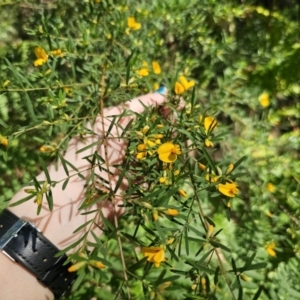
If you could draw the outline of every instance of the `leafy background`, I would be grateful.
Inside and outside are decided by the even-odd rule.
[[[105,105],[112,105],[152,90],[154,84],[163,84],[172,89],[178,74],[183,74],[196,81],[197,103],[215,112],[221,128],[230,134],[218,144],[213,156],[225,166],[245,155],[249,158],[238,168],[241,174],[239,178],[240,196],[232,201],[232,218],[229,224],[220,206],[212,201],[205,204],[218,227],[223,227],[221,241],[232,249],[232,257],[238,262],[256,251],[256,259],[268,263],[266,268],[247,272],[248,281],[242,283],[244,291],[241,299],[252,299],[260,285],[262,290],[259,299],[300,299],[300,285],[298,281],[300,236],[299,223],[300,164],[299,160],[300,78],[300,5],[296,0],[274,1],[229,1],[197,0],[133,1],[64,1],[2,1],[0,12],[0,135],[8,137],[9,146],[0,145],[0,208],[24,184],[40,171],[40,166],[36,163],[41,155],[48,163],[56,157],[40,153],[41,145],[51,145],[63,151],[70,137],[80,133],[82,123],[76,121],[91,118],[97,114],[97,99],[104,95]],[[113,299],[119,274],[111,274],[101,283],[107,287],[100,290],[87,284],[72,294],[71,299],[86,299],[93,296],[103,299]],[[34,68],[34,48],[38,45],[47,50],[63,49],[64,57],[53,57],[42,67]],[[182,295],[191,293],[192,281],[180,279],[173,284],[174,291],[164,293],[165,299],[194,299]],[[153,60],[159,61],[163,72],[158,75],[152,73],[146,78],[138,78],[135,73],[145,60],[150,65]],[[142,26],[140,30],[126,32],[128,16],[135,16]],[[136,299],[141,299],[142,286],[132,281],[132,292]],[[259,97],[263,92],[269,95],[270,105],[265,107],[260,104]],[[218,299],[230,299],[231,295],[218,291]],[[275,244],[275,256],[266,251],[271,243]],[[135,77],[134,85],[128,83],[131,77]],[[210,298],[203,295],[197,299]],[[117,246],[111,241],[112,249]]]

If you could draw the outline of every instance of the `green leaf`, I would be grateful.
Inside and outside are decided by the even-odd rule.
[[[59,257],[61,256],[70,250],[74,248],[82,242],[87,236],[89,232],[86,232],[82,237],[64,249],[59,251],[59,252],[55,254],[55,257]]]
[[[248,158],[248,156],[244,156],[238,160],[234,165],[234,169],[236,169],[242,162]]]
[[[222,244],[218,242],[211,240],[209,242],[212,246],[223,249],[224,250],[228,252],[231,252],[231,250]]]
[[[1,118],[0,121],[0,126],[1,124],[4,128],[8,128],[8,126]]]
[[[78,232],[84,228],[92,222],[95,220],[93,219],[91,219],[89,220],[83,224],[81,225],[73,231],[73,235],[74,234]]]
[[[220,269],[220,266],[217,266],[216,270],[215,268],[214,281],[214,282],[215,287],[218,283],[219,282],[218,277]]]
[[[66,190],[64,189],[66,188],[70,178],[67,178],[64,182],[62,186],[62,190]]]
[[[218,173],[217,169],[209,154],[205,148],[203,146],[202,151],[206,159],[211,170],[212,170],[216,173],[214,174],[218,174]]]
[[[242,272],[252,270],[261,269],[266,267],[267,265],[267,263],[265,262],[261,262],[263,263],[252,264],[254,265],[246,266],[241,268],[237,268],[238,271]]]
[[[159,223],[160,222],[154,221],[154,224],[159,236],[163,243],[166,243],[166,239],[162,229]]]
[[[214,226],[215,227],[217,226],[215,224],[209,217],[205,216],[204,217],[210,225]]]
[[[213,249],[210,250],[201,257],[196,263],[196,264],[200,264],[205,261],[206,258],[210,255],[211,255],[211,253],[215,250]]]
[[[45,174],[48,184],[51,184],[52,183],[51,180],[48,170],[43,159],[41,158],[43,157],[39,157],[39,162]]]
[[[33,109],[33,106],[30,98],[28,94],[25,91],[25,96],[27,109],[30,116],[32,120],[32,121],[37,122],[37,118]]]
[[[53,198],[51,188],[46,194],[46,199],[48,203],[49,210],[52,211],[53,209]]]
[[[16,202],[9,204],[9,207],[13,207],[25,202],[33,198],[34,197],[36,197],[36,194],[31,194],[27,196],[28,197],[23,198],[20,200]]]
[[[261,285],[255,294],[252,300],[258,300],[260,295],[263,290],[264,286],[263,288],[263,285]]]
[[[88,146],[82,148],[75,153],[77,154],[81,153],[89,149],[102,143],[101,139],[100,141],[97,141],[93,143],[88,145]]]

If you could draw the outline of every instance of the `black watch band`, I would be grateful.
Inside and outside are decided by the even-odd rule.
[[[0,250],[11,259],[21,264],[33,274],[35,275],[38,280],[52,291],[56,299],[58,299],[63,296],[70,287],[76,278],[76,273],[72,273],[68,272],[68,268],[72,265],[70,263],[63,265],[67,258],[67,256],[63,255],[59,257],[54,257],[60,250],[48,240],[42,234],[34,225],[27,221],[19,218],[6,209],[0,213]]]

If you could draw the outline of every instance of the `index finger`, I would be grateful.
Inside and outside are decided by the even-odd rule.
[[[129,110],[136,113],[142,113],[145,109],[145,107],[154,106],[159,106],[163,104],[166,100],[166,92],[167,94],[166,88],[164,93],[162,93],[156,92],[147,94],[145,95],[139,96],[120,105],[115,107],[108,108],[104,110],[104,116],[106,117],[118,114],[125,109]]]

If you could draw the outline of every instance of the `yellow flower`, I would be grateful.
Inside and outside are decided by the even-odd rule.
[[[42,65],[48,60],[48,56],[44,50],[44,49],[38,46],[39,47],[36,47],[34,51],[37,59],[34,62],[34,66],[38,66]]]
[[[161,262],[167,261],[166,260],[165,255],[165,251],[163,247],[158,247],[152,246],[150,247],[143,247],[142,250],[143,255],[148,258],[147,259],[148,261],[154,263],[156,267],[159,267]]]
[[[166,183],[167,181],[167,177],[160,177],[159,180],[160,183]]]
[[[235,197],[235,196],[238,192],[237,184],[234,182],[228,183],[230,182],[226,182],[226,184],[221,184],[217,185],[218,190],[223,194],[229,197]]]
[[[204,171],[206,168],[206,166],[200,163],[198,165],[201,170]]]
[[[127,21],[127,25],[129,29],[135,30],[139,30],[141,27],[141,23],[136,22],[136,21],[134,17],[128,17]]]
[[[0,138],[0,143],[5,146],[8,146],[8,142],[7,138],[3,137]]]
[[[159,159],[164,162],[167,163],[172,163],[177,160],[177,155],[181,154],[180,147],[179,145],[174,144],[170,142],[167,142],[163,144],[158,148],[157,152],[159,155]]]
[[[174,209],[168,209],[165,213],[171,216],[177,216],[179,214],[178,210]]]
[[[78,262],[74,264],[68,268],[68,272],[74,272],[78,270],[87,264],[87,262],[85,261],[82,261]]]
[[[213,117],[209,116],[207,117],[205,117],[204,122],[204,127],[207,134],[208,132],[213,130],[216,126],[218,122]]]
[[[147,77],[149,74],[148,68],[144,67],[140,69],[137,71],[137,74],[142,77]]]
[[[213,147],[213,143],[208,139],[205,139],[205,145],[208,147]]]
[[[153,88],[154,91],[157,91],[159,89],[160,85],[158,83],[154,83]]]
[[[153,61],[152,64],[153,72],[156,74],[160,74],[161,72],[161,68],[158,62],[157,61]]]
[[[181,196],[187,198],[188,197],[186,192],[182,189],[179,189],[178,191]]]
[[[179,77],[179,83],[178,80],[175,84],[175,88],[174,90],[177,95],[181,94],[187,90],[191,88],[195,85],[195,82],[193,80],[189,81],[188,82],[184,75]]]
[[[58,56],[63,57],[63,53],[62,53],[61,49],[55,49],[57,50],[50,51],[50,54],[54,56]]]
[[[91,265],[99,269],[103,269],[107,267],[102,263],[102,262],[94,260],[90,260],[89,263]]]
[[[276,188],[274,184],[270,183],[267,183],[266,188],[269,192],[273,193],[274,192]]]
[[[176,176],[180,174],[180,170],[175,170],[174,172],[174,176]]]
[[[213,171],[210,175],[210,173],[207,173],[205,178],[206,180],[211,182],[213,183],[218,181],[219,177],[218,175],[217,177]]]
[[[137,74],[142,77],[145,77],[149,75],[148,64],[146,61],[143,61],[142,66],[142,68],[137,71]]]
[[[55,152],[55,148],[52,146],[48,145],[44,145],[42,146],[41,146],[39,150],[44,153],[50,153]]]
[[[269,94],[265,92],[261,94],[258,99],[260,103],[261,106],[264,107],[268,107],[270,105]]]
[[[275,244],[276,243],[272,242],[268,244],[265,248],[269,255],[273,257],[277,256],[276,255],[276,253],[274,249],[275,249]]]
[[[231,173],[234,168],[234,164],[230,163],[227,168],[226,172],[224,173],[227,175]]]

